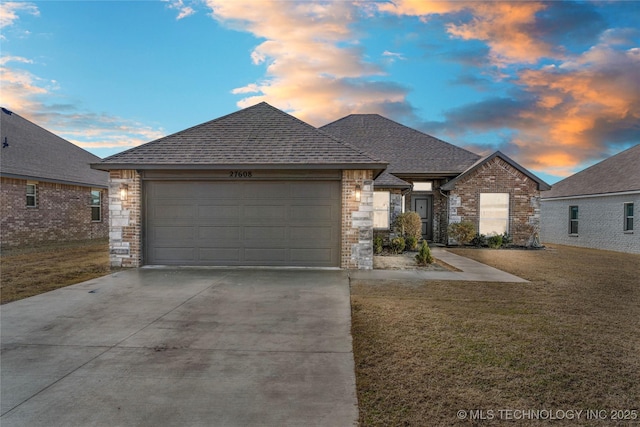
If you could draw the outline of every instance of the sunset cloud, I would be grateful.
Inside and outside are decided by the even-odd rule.
[[[39,15],[39,11],[36,5],[26,2],[2,2],[0,5],[0,29],[13,25],[19,18],[19,13],[26,13],[37,16]]]
[[[331,2],[325,3],[269,1],[261,2],[258,9],[253,1],[235,1],[207,0],[214,18],[223,24],[239,30],[250,32],[265,41],[258,45],[250,55],[255,65],[266,65],[266,76],[261,80],[233,90],[234,94],[251,95],[238,102],[239,107],[246,107],[261,101],[266,101],[293,114],[299,118],[315,125],[321,125],[347,114],[362,112],[378,112],[383,114],[410,115],[413,109],[406,101],[407,89],[400,84],[381,81],[379,77],[384,75],[384,70],[379,65],[365,60],[364,52],[357,42],[358,36],[352,29],[352,24],[361,18],[361,11],[354,2]]]

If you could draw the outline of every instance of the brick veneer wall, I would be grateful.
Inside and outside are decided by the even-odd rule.
[[[119,267],[138,267],[142,265],[142,204],[141,177],[135,170],[115,170],[110,172],[109,198],[110,220],[109,237],[110,257],[111,265]],[[120,199],[120,188],[123,183],[128,186],[127,197],[124,201]]]
[[[344,170],[342,177],[342,235],[341,268],[350,269],[373,269],[373,172],[364,170]],[[356,184],[361,186],[361,202],[355,201],[355,194]]]
[[[500,158],[496,157],[480,167],[469,176],[457,183],[454,190],[449,192],[449,222],[472,221],[478,230],[479,223],[479,213],[480,193],[509,193],[509,224],[508,231],[512,235],[514,245],[527,245],[531,243],[532,234],[530,230],[538,230],[540,222],[540,193],[535,182]]]
[[[100,222],[92,222],[91,217],[91,187],[80,186],[2,177],[0,184],[0,231],[2,247],[15,247],[28,246],[51,241],[71,241],[104,238],[108,236],[109,213],[107,203],[106,191],[102,190],[102,218]],[[27,182],[37,182],[37,207],[26,207],[26,188]]]

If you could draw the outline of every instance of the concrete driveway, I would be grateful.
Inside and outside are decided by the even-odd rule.
[[[12,426],[302,426],[346,426],[355,424],[358,416],[350,325],[350,304],[347,272],[334,270],[313,270],[151,268],[126,271],[1,306],[1,426]]]

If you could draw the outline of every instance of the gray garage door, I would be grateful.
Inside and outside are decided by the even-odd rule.
[[[341,224],[340,181],[263,181],[259,182],[173,181],[146,181],[144,185],[145,197],[145,264],[166,265],[273,266],[340,266],[340,228]]]

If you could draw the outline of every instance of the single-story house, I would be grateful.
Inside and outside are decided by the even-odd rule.
[[[265,103],[256,105],[111,156],[91,167],[110,172],[110,252],[112,265],[135,267],[144,265],[304,266],[372,269],[372,220],[373,180],[386,168],[387,164]]]
[[[551,190],[542,192],[542,219],[541,238],[543,242],[602,249],[631,253],[640,253],[640,234],[637,229],[636,213],[640,202],[640,143],[618,154],[608,158],[553,185]]]
[[[423,224],[423,238],[429,241],[446,244],[451,243],[447,233],[449,224],[464,221],[472,222],[480,234],[488,235],[510,233],[515,244],[525,245],[530,243],[539,226],[540,214],[539,202],[540,191],[551,188],[545,182],[499,151],[484,157],[388,119],[376,114],[353,114],[324,126],[320,129],[370,154],[389,162],[389,168],[374,181],[374,225],[376,232],[382,234],[389,233],[394,218],[400,213],[406,211],[415,211],[421,216]]]
[[[5,108],[1,108],[0,115],[0,211],[0,228],[1,244],[2,248],[29,246],[51,241],[71,241],[108,237],[108,214],[106,192],[108,185],[108,173],[90,168],[90,164],[100,161],[98,157]]]
[[[110,247],[112,264],[120,266],[167,265],[315,266],[372,269],[372,243],[374,230],[388,230],[394,217],[404,210],[418,211],[423,219],[423,235],[428,241],[448,243],[447,228],[449,223],[465,220],[473,221],[484,234],[509,232],[522,240],[528,239],[521,226],[539,225],[539,191],[549,186],[500,152],[483,157],[377,115],[352,115],[318,129],[264,102],[245,109],[109,157],[91,167],[110,172]]]

